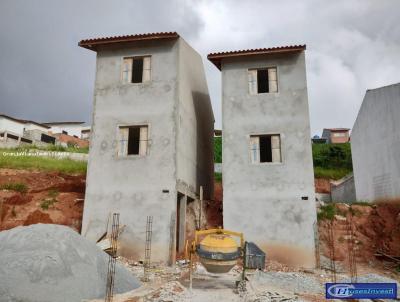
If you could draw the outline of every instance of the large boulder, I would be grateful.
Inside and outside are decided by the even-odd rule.
[[[79,302],[83,299],[105,298],[108,264],[109,256],[95,245],[68,227],[51,224],[36,224],[23,227],[19,227],[6,231],[0,232],[0,302],[62,302]],[[136,278],[125,268],[117,262],[115,276],[114,293],[120,293],[136,289],[140,284]]]

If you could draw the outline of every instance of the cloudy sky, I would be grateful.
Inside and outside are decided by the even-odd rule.
[[[312,134],[320,134],[323,127],[352,127],[366,89],[400,82],[400,0],[319,0],[241,1],[237,0],[155,1],[49,0],[0,0],[0,112],[22,118],[40,121],[69,120],[80,120],[90,122],[95,71],[95,53],[77,46],[78,41],[85,38],[115,35],[165,31],[176,31],[203,56],[208,83],[216,119],[216,129],[221,127],[221,96],[220,73],[205,57],[209,52],[307,43],[307,72]]]

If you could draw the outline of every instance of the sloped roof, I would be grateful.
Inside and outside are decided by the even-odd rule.
[[[306,49],[306,45],[291,45],[289,46],[285,46],[266,48],[251,49],[243,50],[229,51],[212,53],[208,54],[207,58],[219,69],[221,70],[221,63],[222,59],[236,57],[234,58],[251,56],[258,55],[256,56],[265,55],[278,54],[287,53],[291,53],[303,51]]]
[[[42,123],[35,122],[35,121],[20,119],[9,116],[4,114],[0,114],[0,117],[3,117],[13,121],[18,122],[23,124],[32,123],[30,124],[35,124],[42,127],[49,129],[50,128],[49,126]]]
[[[351,129],[347,128],[324,128],[324,130],[335,131],[348,131]]]
[[[63,122],[45,122],[42,124],[51,126],[56,125],[80,125],[85,123],[86,122],[78,121],[67,121]]]
[[[162,40],[175,39],[179,38],[178,32],[159,32],[157,33],[150,33],[138,34],[119,36],[104,37],[98,38],[93,38],[81,40],[78,44],[78,46],[92,50],[96,51],[98,46],[114,44],[121,43],[135,42],[139,41],[152,40]]]

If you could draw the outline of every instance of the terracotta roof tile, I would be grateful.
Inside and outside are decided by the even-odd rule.
[[[78,43],[79,46],[85,48],[95,51],[99,45],[115,44],[116,43],[133,42],[147,40],[175,39],[179,38],[179,34],[176,32],[159,32],[157,33],[151,33],[139,34],[119,36],[105,37],[98,38],[94,38],[82,40]]]
[[[221,63],[222,59],[226,58],[235,57],[241,57],[257,55],[268,55],[280,53],[290,53],[302,51],[306,49],[306,45],[289,45],[291,46],[286,46],[266,48],[250,49],[233,51],[229,51],[212,53],[208,54],[207,58],[219,69],[221,70]]]

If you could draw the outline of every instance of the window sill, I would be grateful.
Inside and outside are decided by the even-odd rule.
[[[265,95],[279,95],[279,92],[267,92],[263,93],[251,94],[249,93],[248,95],[252,96]]]
[[[285,164],[282,162],[258,162],[256,163],[250,163],[251,165],[258,166],[263,166],[267,165],[274,166],[280,166]]]
[[[134,83],[121,83],[121,86],[146,86],[151,84],[151,81],[146,81],[148,82]]]
[[[123,160],[132,159],[137,158],[135,159],[144,158],[148,156],[149,155],[133,155],[119,156],[117,155],[116,159]]]

